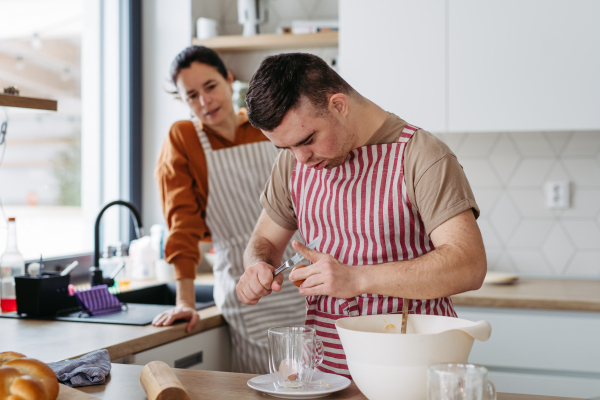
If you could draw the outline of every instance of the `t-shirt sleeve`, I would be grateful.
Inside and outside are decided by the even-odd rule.
[[[419,130],[408,143],[404,158],[405,176],[409,198],[418,209],[425,226],[428,236],[436,228],[449,219],[467,210],[472,209],[475,217],[478,218],[480,211],[467,178],[457,158],[447,145],[427,131]]]
[[[273,167],[271,175],[266,184],[265,189],[260,199],[261,204],[266,213],[270,216],[272,220],[285,229],[290,230],[297,230],[297,221],[295,211],[293,207],[289,185],[292,173],[295,166],[295,159],[292,153],[287,150],[283,150],[277,157]]]
[[[205,212],[197,198],[198,180],[189,161],[188,153],[190,146],[186,144],[186,137],[193,137],[194,131],[186,136],[186,128],[194,129],[190,122],[189,127],[181,123],[176,123],[163,143],[155,171],[155,178],[157,182],[162,208],[169,230],[169,235],[165,244],[165,260],[175,265],[175,274],[177,279],[195,277],[195,270],[200,258],[198,243],[209,234],[205,222],[204,216]]]

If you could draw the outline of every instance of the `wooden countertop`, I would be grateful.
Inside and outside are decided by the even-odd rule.
[[[257,375],[220,372],[177,369],[172,370],[189,393],[191,399],[206,399],[239,400],[272,398],[256,391],[247,386],[247,381]],[[113,399],[144,400],[146,396],[140,382],[141,366],[117,364],[112,364],[111,374],[105,385],[101,385],[77,388],[82,392],[100,399]],[[367,400],[353,382],[348,388],[330,395],[325,399],[338,400]],[[567,398],[502,393],[498,393],[498,400],[558,400]],[[75,399],[73,397],[62,397],[62,391],[57,400]]]
[[[16,351],[46,362],[78,357],[98,349],[107,348],[112,360],[145,350],[221,325],[225,322],[217,308],[213,307],[200,311],[201,320],[190,335],[185,332],[185,322],[168,327],[138,326],[21,320],[0,318],[0,331],[2,335],[0,342],[0,351]],[[510,285],[496,285],[486,284],[479,290],[452,296],[455,305],[464,306],[519,308],[600,312],[600,280],[578,280],[521,278],[517,283]],[[212,274],[205,274],[197,280],[203,283],[212,283]]]
[[[140,326],[52,321],[23,320],[8,318],[0,318],[0,352],[7,351],[15,351],[46,362],[50,362],[79,357],[92,351],[100,349],[107,349],[112,360],[142,351],[210,329],[225,323],[219,309],[215,306],[199,311],[201,319],[189,335],[185,330],[186,323],[182,322],[168,327]],[[149,286],[161,282],[149,280],[134,282],[123,291]],[[212,273],[207,274],[198,274],[195,283],[200,284],[213,284],[214,280]]]
[[[452,297],[454,305],[465,306],[515,308],[600,312],[600,280],[541,279],[537,278],[520,278],[516,283],[507,285],[491,284],[484,284],[479,290],[463,293]]]
[[[515,284],[496,284],[484,283],[479,290],[468,292],[453,296],[452,299],[455,305],[464,306],[510,308],[537,309],[600,312],[600,279],[594,280],[527,278],[519,278]],[[199,275],[196,281],[206,284],[214,284],[214,277],[211,273]]]
[[[84,323],[57,321],[44,321],[24,320],[4,318],[0,319],[0,330],[1,334],[0,351],[15,351],[45,362],[49,362],[78,357],[98,349],[108,349],[111,360],[135,353],[194,334],[220,325],[225,323],[218,308],[214,306],[199,311],[201,319],[189,335],[185,330],[186,323],[179,323],[168,327],[140,326]]]

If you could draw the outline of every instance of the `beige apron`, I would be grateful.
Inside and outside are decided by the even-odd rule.
[[[285,276],[283,289],[261,299],[258,304],[249,306],[244,304],[238,299],[235,288],[243,272],[243,254],[262,209],[259,199],[271,172],[275,160],[279,151],[272,143],[266,141],[243,145],[213,151],[206,135],[199,127],[197,120],[193,121],[205,153],[208,172],[209,191],[206,215],[206,222],[211,234],[216,255],[213,269],[215,277],[214,297],[216,303],[229,325],[233,348],[233,372],[239,372],[261,374],[269,373],[267,329],[276,326],[304,326],[305,310],[304,297],[299,294],[297,288],[287,279],[289,272]],[[292,256],[295,252],[289,244],[284,254],[284,260]]]

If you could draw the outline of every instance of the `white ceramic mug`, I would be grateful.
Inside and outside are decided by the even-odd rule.
[[[472,364],[445,363],[432,365],[428,369],[428,400],[496,400],[496,392],[495,387],[492,382],[488,380],[486,367]]]
[[[163,259],[155,260],[156,277],[159,282],[169,282],[175,280],[175,269],[173,264],[169,264]]]
[[[277,327],[268,329],[269,351],[269,366],[273,383],[276,389],[291,388],[295,389],[298,388],[306,387],[310,384],[314,370],[323,361],[323,346],[321,341],[317,339],[315,329],[298,326],[296,327]]]
[[[197,21],[197,39],[207,39],[218,35],[218,21],[214,19],[206,18],[199,18]]]

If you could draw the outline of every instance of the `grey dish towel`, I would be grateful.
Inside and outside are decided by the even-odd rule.
[[[107,349],[102,349],[87,354],[77,359],[65,360],[47,364],[55,373],[60,382],[72,387],[78,387],[103,384],[111,369],[111,362]]]

